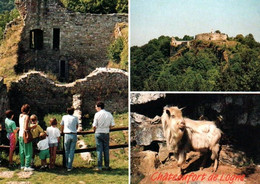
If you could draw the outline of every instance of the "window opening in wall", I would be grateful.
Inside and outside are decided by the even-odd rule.
[[[63,60],[61,60],[60,63],[60,67],[59,68],[60,72],[58,73],[60,73],[60,77],[61,79],[65,79],[66,75],[66,62]]]
[[[43,31],[39,29],[33,29],[35,30],[31,30],[30,33],[30,48],[37,50],[39,50],[43,48]]]
[[[55,50],[59,50],[60,44],[60,29],[56,28],[54,28],[53,31],[53,49]]]

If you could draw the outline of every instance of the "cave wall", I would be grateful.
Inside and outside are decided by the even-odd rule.
[[[174,105],[180,107],[185,107],[183,110],[183,116],[193,119],[197,119],[201,118],[216,121],[217,125],[223,132],[221,143],[223,145],[232,145],[235,149],[243,151],[247,154],[248,157],[252,158],[255,163],[260,163],[260,95],[256,94],[166,94],[166,96],[155,100],[142,103],[131,103],[131,113],[137,113],[152,119],[157,115],[161,116],[163,111],[163,107],[167,105]],[[135,130],[137,127],[144,126],[140,122],[138,126],[134,120],[131,120],[132,131],[130,135],[135,136]],[[131,140],[136,143],[141,141]],[[138,134],[140,134],[140,130],[138,130]],[[137,93],[136,96],[141,95]],[[148,137],[150,136],[146,135],[144,136]],[[153,143],[153,140],[149,141]]]

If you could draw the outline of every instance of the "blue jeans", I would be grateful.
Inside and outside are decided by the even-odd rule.
[[[109,166],[109,133],[95,133],[95,137],[97,152],[98,164],[98,168],[101,169],[102,169],[102,155],[104,152],[104,156],[105,166],[107,169]]]
[[[69,170],[70,169],[72,168],[72,164],[74,159],[74,154],[76,146],[77,139],[77,135],[75,134],[65,134],[64,139],[65,156],[66,158],[66,166]]]

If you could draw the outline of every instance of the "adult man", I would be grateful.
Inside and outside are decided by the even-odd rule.
[[[95,106],[95,108],[97,112],[94,117],[93,127],[95,132],[95,138],[97,150],[98,164],[97,170],[100,171],[102,170],[102,154],[104,151],[104,157],[105,165],[104,170],[108,170],[112,169],[109,166],[109,129],[115,125],[114,120],[112,114],[104,109],[104,103],[102,102],[98,102]]]
[[[74,158],[74,154],[76,146],[77,138],[78,119],[76,116],[73,116],[74,110],[74,108],[70,107],[72,108],[67,108],[67,111],[68,115],[64,115],[62,118],[61,125],[61,131],[65,134],[64,137],[64,143],[65,151],[66,163],[67,171],[71,171],[72,169],[72,165]]]

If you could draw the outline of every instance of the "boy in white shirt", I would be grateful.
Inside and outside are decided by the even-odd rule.
[[[37,144],[37,146],[40,151],[39,156],[41,160],[41,169],[47,168],[47,163],[46,159],[49,158],[50,158],[49,148],[49,144],[47,136],[45,132],[41,133],[40,134],[40,140]]]
[[[56,152],[58,145],[58,144],[60,140],[60,131],[57,127],[57,122],[56,118],[51,118],[50,121],[50,125],[52,126],[48,127],[47,128],[47,133],[49,141],[50,153],[50,167],[51,169],[54,168],[56,159]]]

